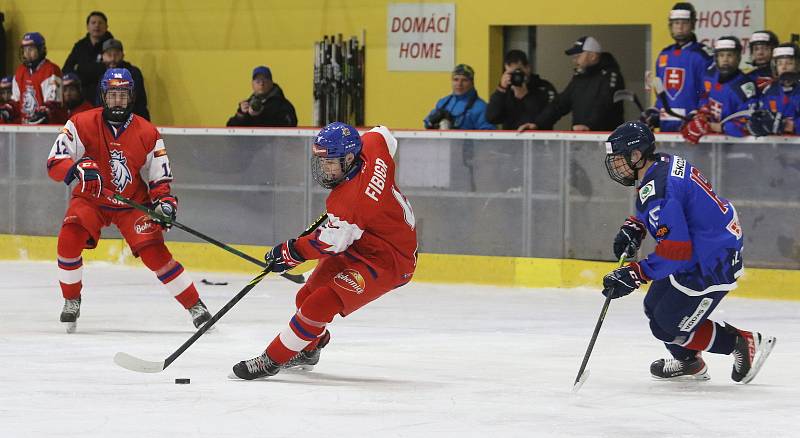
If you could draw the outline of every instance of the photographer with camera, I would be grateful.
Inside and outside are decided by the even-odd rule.
[[[227,126],[297,127],[297,118],[294,107],[284,96],[282,89],[272,81],[271,70],[265,66],[257,66],[252,73],[252,88],[253,92],[250,97],[240,102],[236,114],[228,120]]]
[[[442,98],[436,103],[435,107],[423,121],[426,129],[452,129],[481,130],[496,129],[496,127],[487,121],[485,115],[487,103],[478,97],[477,92],[474,87],[474,70],[467,64],[458,64],[452,72],[452,94]]]
[[[532,122],[557,96],[556,90],[552,84],[536,75],[531,73],[527,55],[519,50],[511,50],[505,55],[504,64],[505,71],[496,90],[490,97],[486,111],[486,118],[490,123],[502,125],[502,129],[515,130],[524,124]],[[546,126],[539,129],[552,129],[552,126]]]

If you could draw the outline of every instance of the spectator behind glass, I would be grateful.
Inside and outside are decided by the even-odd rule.
[[[61,89],[62,75],[60,68],[46,58],[47,50],[44,36],[37,32],[24,33],[20,46],[20,56],[22,63],[17,69],[12,84],[12,98],[20,115],[20,121],[24,124],[62,124],[66,122],[66,114],[62,104],[62,93]]]
[[[614,103],[613,96],[615,92],[624,88],[624,81],[617,63],[611,53],[603,52],[599,42],[591,36],[585,36],[578,39],[571,48],[565,50],[565,54],[571,56],[575,72],[573,77],[567,86],[545,110],[536,118],[535,122],[521,126],[519,130],[551,126],[567,113],[572,112],[572,131],[612,131],[624,121],[623,110],[623,102]]]
[[[94,106],[86,100],[84,98],[82,94],[82,86],[79,77],[74,73],[65,73],[63,79],[62,87],[63,93],[63,100],[67,113],[68,118],[76,114],[93,108]]]
[[[100,79],[106,69],[102,62],[102,43],[114,37],[108,30],[108,20],[104,13],[97,11],[93,11],[86,17],[86,24],[87,32],[86,36],[74,44],[73,48],[64,64],[63,73],[73,72],[77,74],[82,85],[82,93],[85,99],[94,104],[99,104],[99,97],[97,93]]]
[[[549,82],[532,73],[525,53],[519,50],[511,50],[506,55],[504,61],[504,73],[496,90],[490,97],[486,111],[486,119],[492,124],[501,124],[503,129],[510,130],[517,129],[523,124],[533,122],[538,115],[555,99],[557,94],[553,85]],[[552,129],[552,126],[547,126],[540,129]]]
[[[297,126],[297,119],[294,107],[285,97],[279,85],[273,82],[271,71],[267,66],[258,66],[253,70],[251,84],[253,92],[250,97],[240,102],[236,114],[227,121],[227,126],[250,126],[273,127],[290,127]]]
[[[0,79],[0,124],[20,123],[17,119],[18,112],[17,112],[15,103],[11,100],[12,94],[12,85],[13,79],[9,76]]]
[[[474,70],[466,64],[458,64],[452,72],[452,94],[442,98],[436,103],[435,107],[423,121],[426,129],[460,129],[481,130],[496,129],[496,127],[488,122],[485,117],[486,109],[486,103],[478,97],[477,92],[474,88]]]
[[[116,68],[125,68],[130,72],[135,84],[134,89],[134,100],[133,113],[138,115],[150,121],[150,115],[147,106],[147,96],[143,76],[141,70],[137,67],[124,60],[124,51],[121,41],[114,39],[110,39],[103,42],[102,55],[102,60],[107,69]]]

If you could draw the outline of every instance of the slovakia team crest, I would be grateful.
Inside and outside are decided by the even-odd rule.
[[[132,182],[132,176],[127,164],[127,160],[122,151],[115,150],[111,150],[110,153],[111,158],[109,162],[111,168],[112,180],[113,184],[117,187],[117,192],[122,193],[130,182]]]
[[[674,67],[665,68],[664,75],[664,86],[666,94],[673,100],[679,95],[683,88],[685,83],[685,69]]]

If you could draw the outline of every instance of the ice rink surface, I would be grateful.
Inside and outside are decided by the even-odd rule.
[[[589,365],[592,375],[577,395],[570,390],[603,301],[597,290],[522,289],[416,283],[394,291],[345,319],[337,318],[330,327],[333,337],[314,372],[284,372],[267,380],[247,382],[226,379],[232,364],[257,355],[293,315],[295,285],[281,278],[267,278],[224,317],[213,332],[206,334],[161,374],[139,374],[117,367],[111,360],[118,350],[149,360],[162,360],[195,332],[187,314],[146,269],[100,264],[85,265],[83,301],[77,334],[67,335],[58,319],[63,302],[57,282],[55,262],[0,262],[0,437],[489,437],[667,437],[798,436],[800,423],[800,387],[798,383],[800,303],[727,298],[715,312],[716,319],[777,336],[778,344],[756,380],[745,386],[730,381],[731,357],[707,355],[712,381],[677,383],[650,380],[649,363],[667,352],[651,335],[641,308],[643,293],[613,301]],[[192,273],[205,302],[214,313],[249,281],[249,276]],[[230,282],[226,287],[198,284],[201,279]],[[191,385],[175,385],[174,378],[191,378]]]

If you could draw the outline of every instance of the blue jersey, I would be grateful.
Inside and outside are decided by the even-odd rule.
[[[800,107],[800,86],[784,87],[778,80],[766,88],[759,100],[759,109],[765,109],[775,114],[779,114],[784,120],[793,120],[795,127],[795,135],[800,131],[800,124],[797,123],[797,114]]]
[[[710,113],[712,122],[720,122],[729,116],[737,112],[756,109],[757,103],[757,89],[756,84],[740,71],[724,82],[719,82],[719,71],[714,67],[710,67],[704,76],[703,83],[705,93],[700,102],[702,106],[707,106]],[[734,118],[722,124],[722,132],[727,135],[741,137],[749,135],[746,125],[748,116]]]
[[[424,124],[426,128],[432,127],[429,119],[436,111],[441,109],[447,111],[452,118],[452,129],[483,130],[496,129],[496,126],[488,122],[485,117],[486,109],[486,102],[477,96],[477,90],[473,89],[461,95],[452,94],[442,98],[436,103],[435,107],[424,120]]]
[[[772,70],[770,65],[766,65],[761,67],[755,68],[746,73],[747,77],[753,81],[756,85],[759,93],[763,92],[773,81],[772,74]]]
[[[744,272],[741,255],[743,236],[736,211],[732,203],[714,192],[709,182],[698,169],[681,157],[658,153],[655,163],[648,169],[639,186],[636,206],[638,219],[646,224],[649,234],[653,236],[657,243],[655,251],[639,262],[644,274],[652,280],[668,278],[674,287],[690,295],[699,295],[713,291],[731,290],[736,287],[736,279]]]
[[[704,91],[702,80],[704,72],[713,62],[713,50],[703,44],[694,40],[681,46],[674,44],[667,47],[660,52],[656,62],[656,75],[663,84],[667,100],[672,111],[678,114],[687,115],[698,108],[700,99]],[[662,110],[660,116],[660,128],[662,132],[679,132],[682,124],[682,120],[666,113],[659,98],[656,103],[656,107]]]

